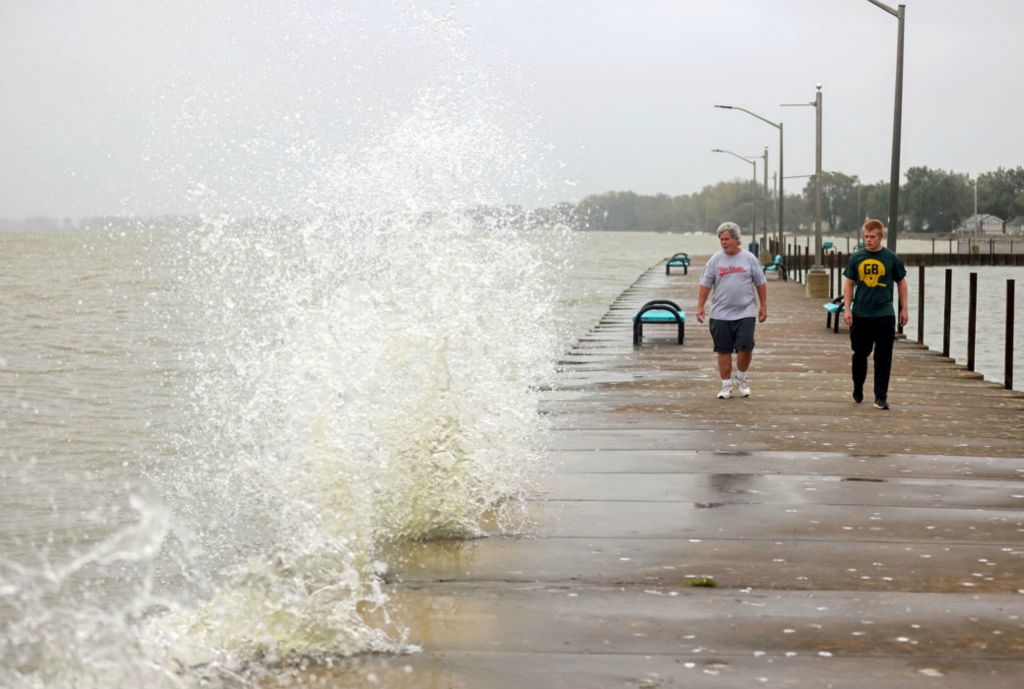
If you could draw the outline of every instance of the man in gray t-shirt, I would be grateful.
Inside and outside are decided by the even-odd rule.
[[[710,258],[701,273],[697,311],[697,320],[704,323],[706,299],[712,294],[710,329],[714,344],[722,387],[716,397],[726,400],[733,395],[732,354],[736,353],[736,386],[741,397],[749,397],[751,393],[747,376],[754,346],[755,321],[764,322],[767,317],[767,288],[763,269],[753,254],[740,248],[740,227],[733,222],[725,222],[718,227],[718,236],[722,249]]]

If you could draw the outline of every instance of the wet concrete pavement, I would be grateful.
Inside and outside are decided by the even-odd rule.
[[[551,474],[539,480],[518,529],[491,526],[489,538],[408,545],[393,555],[392,624],[404,628],[423,652],[406,656],[362,658],[320,674],[326,685],[486,689],[542,687],[1024,687],[1024,395],[1007,391],[912,343],[897,341],[888,413],[850,399],[848,335],[825,329],[824,310],[795,283],[769,282],[769,322],[758,328],[749,399],[716,400],[718,385],[707,327],[688,320],[685,345],[675,346],[670,328],[646,328],[644,346],[632,348],[630,316],[649,298],[673,298],[691,315],[695,310],[697,269],[670,277],[657,265],[621,295],[600,323],[565,358],[562,374],[543,404],[551,423]]]

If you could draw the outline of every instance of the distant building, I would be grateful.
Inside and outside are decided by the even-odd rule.
[[[1006,234],[1024,235],[1024,216],[1018,216],[1006,222],[1005,227]]]
[[[960,226],[955,229],[957,233],[963,235],[1000,235],[1004,234],[1004,220],[996,216],[988,214],[975,214],[963,220]]]

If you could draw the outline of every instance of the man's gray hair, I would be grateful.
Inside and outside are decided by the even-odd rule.
[[[740,239],[741,232],[740,228],[736,223],[727,221],[719,225],[716,236],[720,237],[723,232],[728,231],[731,237],[736,240]]]

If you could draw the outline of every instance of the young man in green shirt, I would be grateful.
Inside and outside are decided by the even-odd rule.
[[[859,404],[863,399],[863,387],[867,372],[867,359],[874,349],[874,407],[888,411],[888,388],[897,320],[893,304],[893,283],[898,284],[899,304],[899,326],[908,323],[908,293],[905,268],[900,258],[893,252],[881,245],[886,231],[880,220],[870,219],[863,226],[864,247],[852,255],[844,271],[844,319],[850,330],[852,357],[853,400]]]

